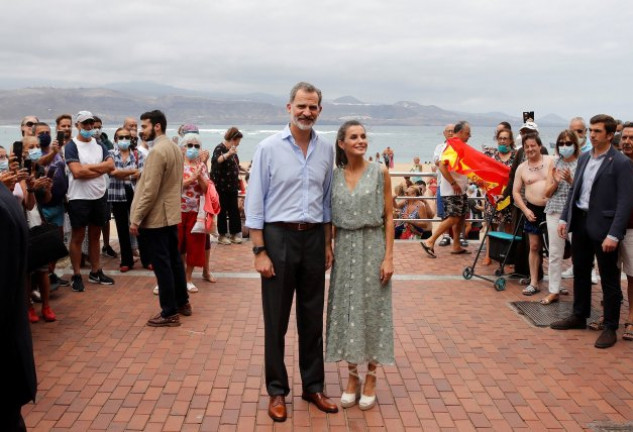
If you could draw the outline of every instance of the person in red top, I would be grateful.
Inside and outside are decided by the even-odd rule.
[[[205,194],[208,186],[209,177],[206,165],[200,159],[201,140],[199,135],[191,133],[184,136],[180,142],[185,153],[183,179],[183,186],[181,200],[182,221],[179,225],[179,246],[186,262],[186,268],[187,288],[190,293],[197,292],[198,288],[192,282],[193,267],[203,267],[205,262],[205,251],[206,233],[191,233],[192,229],[196,222],[200,203],[200,197]]]

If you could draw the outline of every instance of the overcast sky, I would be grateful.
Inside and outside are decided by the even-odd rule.
[[[625,1],[603,0],[599,2],[536,0],[523,2],[472,0],[425,1],[421,0],[326,0],[307,2],[283,0],[158,0],[81,2],[68,0],[2,1],[2,24],[0,28],[0,89],[16,83],[26,87],[52,83],[57,86],[92,87],[114,82],[149,81],[190,89],[239,94],[257,92],[283,96],[299,80],[308,80],[322,89],[326,100],[350,94],[366,102],[392,103],[405,100],[467,112],[499,111],[518,116],[525,109],[536,110],[536,118],[552,112],[567,117],[605,112],[623,119],[633,119],[631,99],[631,77],[633,73],[633,8]]]

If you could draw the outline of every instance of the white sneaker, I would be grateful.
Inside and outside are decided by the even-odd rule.
[[[159,293],[159,287],[160,286],[156,285],[153,290],[153,294],[156,295],[160,294]]]
[[[230,237],[230,242],[236,244],[240,244],[242,243],[242,239],[236,234]]]
[[[188,282],[187,285],[187,289],[189,293],[196,293],[198,292],[198,288],[191,282]]]
[[[598,284],[599,278],[595,269],[592,269],[591,278],[591,283],[594,285]]]
[[[231,244],[231,240],[227,236],[221,235],[218,239],[218,243],[226,245],[230,245]]]
[[[561,273],[561,278],[564,279],[571,279],[574,277],[573,270],[573,264],[572,266],[568,268],[568,269]]]

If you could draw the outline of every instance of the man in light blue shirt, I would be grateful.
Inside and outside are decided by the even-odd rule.
[[[335,149],[312,129],[321,111],[322,92],[311,84],[299,82],[291,91],[287,108],[291,122],[283,130],[264,140],[258,145],[253,160],[245,203],[246,224],[249,228],[255,256],[255,269],[261,274],[263,311],[265,328],[265,365],[267,390],[270,396],[268,414],[275,421],[284,422],[287,417],[285,399],[290,390],[284,359],[285,334],[287,330],[295,289],[297,293],[296,312],[299,340],[299,362],[303,389],[302,398],[325,412],[335,413],[339,408],[324,395],[323,318],[325,272],[332,264],[333,256],[331,245],[331,184]]]

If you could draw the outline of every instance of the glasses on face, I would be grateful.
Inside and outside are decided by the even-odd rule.
[[[195,147],[196,149],[200,149],[200,144],[195,144],[189,143],[188,145],[187,143],[187,148],[193,148]]]
[[[23,124],[23,126],[32,127],[35,125],[35,122],[31,121],[27,121],[27,122]]]
[[[510,139],[509,137],[501,136],[499,138],[498,136],[498,141],[509,141]]]
[[[585,133],[585,129],[577,129],[573,131],[577,133],[577,134],[581,134]]]
[[[573,146],[573,142],[569,141],[560,141],[556,144],[559,146]]]
[[[445,133],[454,133],[454,130],[452,129],[449,129],[445,130]]]
[[[115,138],[118,140],[122,140],[131,139],[131,135],[120,135]]]

